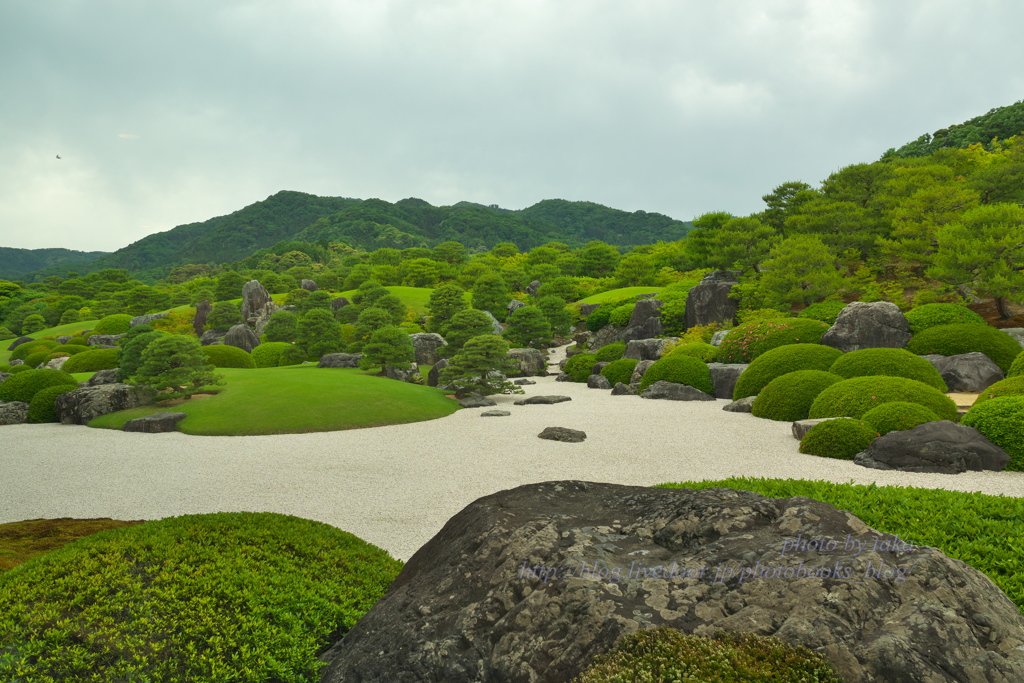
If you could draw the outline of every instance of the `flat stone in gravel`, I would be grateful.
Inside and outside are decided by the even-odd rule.
[[[180,421],[187,417],[187,414],[182,412],[160,412],[151,415],[138,418],[129,421],[125,423],[122,429],[126,432],[163,433],[177,431],[177,426]]]
[[[748,396],[723,406],[723,410],[728,412],[751,413],[753,403],[757,396]]]
[[[715,398],[693,387],[683,384],[659,380],[640,392],[640,397],[648,399],[662,399],[682,401],[714,401]]]
[[[522,379],[517,379],[513,381],[514,385],[522,386],[531,385],[535,385],[537,382],[526,378],[520,378]]]
[[[801,440],[811,428],[822,422],[829,420],[836,419],[835,417],[829,417],[827,418],[807,419],[795,421],[792,424],[792,431],[793,435],[797,440]],[[753,399],[757,397],[748,397],[746,398]]]
[[[533,396],[526,399],[522,399],[514,401],[514,405],[538,405],[536,404],[547,405],[554,404],[573,400],[570,398],[572,397],[556,395],[544,395],[540,396]]]
[[[587,384],[588,388],[597,389],[602,389],[607,390],[613,388],[608,378],[599,374],[591,374],[588,378]]]
[[[465,408],[476,408],[494,406],[498,404],[492,399],[479,396],[469,396],[458,401],[459,405]]]
[[[585,432],[562,427],[547,427],[537,436],[542,439],[565,442],[578,443],[584,441],[587,437]]]
[[[508,411],[502,410],[489,410],[481,413],[481,417],[500,417],[509,416],[512,414]]]
[[[636,395],[637,393],[635,389],[630,385],[625,384],[621,382],[617,382],[611,391],[611,396],[630,395]]]

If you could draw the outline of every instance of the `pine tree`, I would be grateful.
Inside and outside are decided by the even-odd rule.
[[[484,395],[503,393],[523,393],[523,390],[508,381],[504,375],[515,371],[519,363],[508,355],[508,343],[494,335],[486,334],[469,339],[463,347],[451,360],[449,365],[440,372],[439,385],[455,387],[456,396],[460,398],[474,393]]]
[[[471,298],[473,307],[482,310],[487,310],[500,321],[504,321],[507,310],[507,306],[511,299],[508,287],[499,274],[491,272],[480,277],[476,282],[473,288]]]
[[[455,314],[451,320],[445,334],[446,345],[445,349],[447,354],[453,354],[460,350],[465,343],[470,339],[481,335],[494,334],[494,325],[490,318],[482,311],[474,308],[461,311]]]
[[[203,386],[222,384],[222,375],[214,374],[214,367],[209,364],[200,344],[197,339],[180,335],[166,335],[154,340],[148,344],[142,354],[140,368],[129,381],[134,384],[149,386],[158,391],[170,389],[172,394],[163,398],[171,398],[181,396],[189,397]],[[142,335],[134,340],[136,342],[147,335]]]
[[[517,309],[511,314],[505,336],[519,347],[546,348],[551,340],[551,327],[540,308],[533,306],[525,306]]]
[[[360,367],[365,370],[378,365],[383,373],[389,367],[406,369],[410,368],[415,355],[411,339],[407,333],[396,327],[383,327],[373,332],[369,339],[362,349],[363,357],[360,361]]]
[[[468,308],[468,304],[465,300],[465,291],[456,284],[446,284],[433,290],[430,295],[427,307],[429,315],[427,326],[427,331],[439,333],[444,336],[452,317],[457,313]]]
[[[308,358],[319,358],[326,354],[340,351],[343,345],[340,323],[336,322],[331,312],[323,309],[313,309],[298,319],[296,344]]]

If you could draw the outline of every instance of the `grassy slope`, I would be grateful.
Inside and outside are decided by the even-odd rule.
[[[89,426],[118,429],[129,419],[166,410],[186,413],[190,416],[178,425],[183,433],[201,435],[256,435],[329,431],[415,422],[448,416],[459,406],[437,389],[375,377],[354,369],[319,369],[312,365],[256,369],[219,369],[227,382],[216,396],[194,400],[168,408],[149,406],[103,416],[91,422]]]
[[[637,287],[630,287],[615,289],[590,296],[581,300],[576,303],[583,304],[598,304],[617,300],[635,296],[642,294],[659,293],[664,287],[646,286],[641,286]]]
[[[412,311],[419,315],[427,315],[427,304],[433,289],[402,286],[386,286],[387,289]],[[341,296],[351,300],[353,296],[358,290],[348,290],[333,296]]]

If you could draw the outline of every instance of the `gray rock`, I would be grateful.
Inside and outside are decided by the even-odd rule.
[[[427,385],[433,387],[438,387],[440,372],[450,364],[447,359],[441,359],[434,364],[428,372],[427,377]]]
[[[124,424],[122,429],[126,432],[163,433],[177,431],[178,423],[188,416],[182,412],[160,412],[151,415],[138,418],[129,421]]]
[[[570,377],[566,372],[561,372],[556,376],[555,381],[558,382],[567,382],[572,381]]]
[[[607,324],[598,330],[594,332],[590,339],[589,346],[592,349],[599,349],[609,344],[626,341],[625,337],[627,328],[619,327],[611,324]]]
[[[524,302],[516,299],[512,299],[507,306],[507,312],[510,314],[522,307],[526,307],[528,305]]]
[[[219,344],[221,343],[226,333],[213,330],[208,330],[203,332],[200,338],[200,342],[203,346]]]
[[[1010,460],[1009,455],[982,435],[977,429],[945,420],[925,423],[909,430],[891,432],[875,439],[869,447],[854,457],[855,464],[877,469],[917,472],[955,474],[967,471],[1003,471]]]
[[[535,297],[538,289],[541,285],[541,281],[534,280],[529,283],[525,289],[525,293],[533,297]]]
[[[729,329],[725,329],[714,332],[709,343],[714,346],[720,346],[723,341],[730,331]]]
[[[607,377],[599,374],[593,374],[588,377],[587,386],[592,389],[602,389],[607,390],[612,388],[610,381]]]
[[[260,345],[260,342],[254,331],[245,324],[239,324],[231,327],[223,338],[223,344],[233,346],[241,349],[249,353],[256,347]]]
[[[73,338],[69,335],[63,335],[57,337],[56,340],[60,345],[66,344],[69,339]]]
[[[534,385],[537,383],[532,380],[524,378],[513,380],[513,384],[519,386]]]
[[[459,405],[464,408],[476,408],[494,406],[498,404],[492,399],[477,395],[472,395],[458,401]]]
[[[302,279],[300,284],[300,288],[307,291],[312,292],[318,291],[318,287],[316,283],[312,280],[306,279]]]
[[[689,290],[686,303],[685,324],[687,328],[715,323],[734,323],[739,301],[728,297],[732,287],[739,283],[737,279],[730,279],[734,271],[715,271],[702,279],[701,283]]]
[[[1008,334],[1012,337],[1024,348],[1024,328],[1002,328],[1002,331]]]
[[[745,371],[749,364],[738,364],[708,363],[709,372],[714,390],[714,398],[732,399],[736,382],[743,371]]]
[[[89,338],[88,342],[89,346],[107,347],[115,346],[122,335],[120,333],[115,335],[93,335]]]
[[[845,306],[840,312],[834,325],[822,335],[821,343],[846,352],[867,348],[904,348],[912,336],[909,330],[909,322],[897,306],[889,302],[854,302]]]
[[[688,385],[661,380],[659,380],[640,392],[640,397],[648,399],[660,399],[684,401],[714,401],[715,398],[695,388]]]
[[[26,423],[29,404],[21,401],[14,401],[10,402],[0,402],[0,426],[15,424],[21,424]]]
[[[332,310],[336,311],[348,305],[351,303],[347,298],[343,297],[338,297],[331,300],[331,306]]]
[[[627,341],[659,337],[664,334],[664,330],[660,317],[650,317],[637,325],[627,327],[623,336],[623,340]]]
[[[12,351],[20,345],[31,341],[35,341],[35,339],[31,337],[27,336],[22,336],[11,343],[8,347],[7,351]]]
[[[730,412],[751,413],[753,403],[757,396],[748,396],[735,401],[733,401],[723,407],[723,410]]]
[[[595,311],[601,304],[580,304],[579,308],[581,316],[585,318]]]
[[[70,357],[69,355],[65,357],[60,357],[52,359],[46,363],[44,367],[48,369],[53,369],[60,370]]]
[[[607,361],[599,361],[594,364],[591,368],[590,374],[600,374],[605,367],[611,363]]]
[[[330,353],[322,356],[317,365],[318,368],[358,368],[363,354],[359,353],[350,354],[348,353]]]
[[[413,345],[415,356],[415,360],[418,364],[429,365],[435,365],[440,358],[436,352],[447,344],[441,334],[433,333],[414,333],[409,335]]]
[[[583,442],[587,437],[585,432],[562,427],[546,427],[538,436],[539,438],[549,440],[573,443]]]
[[[321,683],[416,681],[467,683],[482,681],[571,681],[626,634],[666,625],[686,633],[707,634],[719,630],[765,634],[823,654],[846,683],[979,681],[1008,683],[1024,680],[1024,616],[985,574],[931,547],[921,546],[872,529],[850,513],[805,497],[772,499],[748,491],[725,489],[665,489],[561,480],[524,486],[480,498],[458,513],[408,561],[387,592],[327,654]]]
[[[518,362],[518,372],[511,373],[510,376],[547,376],[547,354],[539,349],[525,348],[514,348],[509,350],[508,355]]]
[[[487,315],[490,320],[492,327],[493,333],[497,335],[503,334],[504,330],[502,325],[490,311],[483,310],[483,313]]]
[[[248,323],[253,329],[257,339],[263,334],[265,328],[273,314],[283,308],[270,301],[248,318]]]
[[[121,383],[112,383],[78,389],[58,396],[55,404],[57,417],[62,424],[73,424],[84,425],[97,417],[114,412],[138,407],[152,403],[157,393],[150,389]]]
[[[620,382],[617,382],[611,391],[611,396],[628,395],[637,395],[637,390],[632,385],[628,385]]]
[[[541,396],[534,396],[524,399],[514,401],[514,405],[549,405],[573,400],[570,398],[572,397],[556,395],[545,395]]]
[[[85,383],[88,387],[117,383],[117,375],[119,368],[115,368],[111,369],[106,369],[95,372]]]
[[[12,376],[13,373],[4,372],[0,372],[0,384],[2,384],[8,377]]]
[[[416,367],[403,368],[391,366],[386,366],[384,372],[384,376],[393,380],[417,384],[421,382],[421,375]]]
[[[642,325],[650,319],[655,318],[660,319],[661,314],[659,309],[664,305],[662,301],[655,299],[641,299],[635,303],[631,317],[627,324],[627,328],[636,327]]]
[[[668,338],[649,338],[629,340],[622,358],[635,359],[639,361],[655,361],[660,359],[666,344],[679,342],[677,337],[672,337]]]
[[[241,315],[243,319],[247,321],[263,308],[268,303],[274,303],[270,294],[257,280],[250,280],[243,285],[241,296]]]
[[[715,270],[702,277],[701,284],[718,283],[737,283],[744,270]]]
[[[816,425],[829,420],[838,419],[835,417],[830,417],[826,418],[805,419],[792,422],[792,427],[791,427],[793,436],[798,440],[800,440]],[[757,397],[753,396],[748,398],[753,399]]]
[[[15,366],[24,364],[24,360],[20,359],[11,359],[7,362],[11,367]]]
[[[952,356],[930,355],[921,356],[927,360],[938,370],[946,384],[949,392],[979,393],[989,386],[1005,378],[1004,373],[988,356],[980,352],[971,352]]]
[[[630,379],[630,384],[632,385],[640,383],[644,375],[647,371],[656,361],[652,360],[641,360],[636,365]]]
[[[142,325],[147,325],[158,319],[163,319],[169,317],[169,312],[164,312],[160,313],[156,313],[137,316],[133,317],[130,322],[131,327]]]
[[[194,333],[200,337],[205,336],[204,329],[208,317],[212,310],[212,302],[205,300],[197,304],[195,316],[192,321]]]
[[[481,417],[498,417],[509,416],[512,414],[508,411],[504,410],[489,410],[481,413]]]
[[[585,352],[585,350],[575,346],[571,346],[566,349],[566,359],[571,358],[572,356],[580,354]],[[565,359],[559,363],[559,368],[564,368]]]

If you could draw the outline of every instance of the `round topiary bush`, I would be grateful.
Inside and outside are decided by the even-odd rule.
[[[879,434],[872,425],[862,420],[847,418],[838,418],[824,421],[811,428],[801,440],[799,449],[801,453],[833,458],[850,460],[858,453],[867,449]]]
[[[232,368],[255,369],[256,365],[254,360],[251,354],[240,348],[230,345],[219,344],[215,345],[202,346],[202,350],[211,365],[218,368]]]
[[[991,385],[979,394],[973,405],[977,405],[991,399],[1007,396],[1020,396],[1024,395],[1024,376],[1017,376],[1001,380]]]
[[[50,357],[56,357],[59,353],[68,356],[75,355],[89,350],[89,347],[80,345],[73,345],[68,344],[64,345],[59,345],[50,349]]]
[[[298,347],[294,345],[289,345],[289,348],[283,350],[279,357],[278,366],[288,366],[301,364],[308,360],[303,351]]]
[[[1024,375],[1024,353],[1018,353],[1006,374],[1006,378],[1011,378]]]
[[[604,346],[597,350],[594,354],[596,358],[596,362],[609,362],[621,359],[626,349],[626,342],[616,342]]]
[[[11,366],[10,373],[14,374],[23,372],[33,369],[23,364],[18,364],[20,365]]]
[[[820,370],[798,370],[774,378],[758,393],[752,406],[753,416],[779,421],[793,421],[807,419],[810,408],[816,397],[826,388],[843,380],[840,376]]]
[[[831,326],[835,323],[839,314],[847,304],[842,301],[825,301],[813,304],[804,309],[797,314],[797,318],[808,318],[824,322]]]
[[[88,341],[84,337],[78,336],[73,336],[65,342],[65,345],[80,346],[88,346]]]
[[[608,324],[611,313],[622,303],[620,302],[615,302],[611,303],[601,303],[586,319],[587,330],[596,331]]]
[[[265,342],[254,348],[252,354],[252,358],[257,368],[274,367],[278,367],[282,353],[293,345],[285,342]]]
[[[30,355],[45,350],[49,350],[60,345],[56,341],[50,340],[36,340],[31,342],[27,342],[20,345],[13,350],[10,355],[10,360],[24,360]]]
[[[611,362],[603,368],[600,374],[608,379],[613,387],[618,383],[629,384],[634,370],[638,362],[636,359],[620,359]]]
[[[999,329],[985,325],[965,323],[957,324],[939,325],[925,329],[911,339],[906,350],[919,355],[937,354],[947,356],[973,352],[980,352],[985,354],[1006,373],[1022,350],[1021,346],[1013,337]]]
[[[719,346],[718,361],[725,363],[749,363],[767,351],[789,344],[819,344],[822,335],[831,326],[821,321],[806,318],[772,319],[744,324],[732,329]]]
[[[32,368],[38,367],[46,358],[50,352],[48,349],[44,349],[31,354],[24,359],[24,364]]]
[[[899,431],[908,430],[927,422],[936,421],[940,419],[933,411],[919,404],[901,401],[896,401],[882,404],[864,413],[862,420],[872,426],[881,436],[893,431]]]
[[[756,395],[773,379],[788,373],[800,370],[814,370],[827,371],[843,353],[835,348],[818,344],[802,344],[785,345],[766,352],[753,361],[740,375],[734,388],[734,400]]]
[[[685,355],[695,357],[707,363],[715,361],[719,351],[718,347],[702,342],[694,342],[678,346],[669,352],[668,356]]]
[[[583,353],[572,356],[568,359],[564,367],[564,372],[569,375],[571,381],[578,382],[586,382],[591,372],[592,367],[597,361],[596,354],[590,353]]]
[[[998,396],[979,404],[977,403],[961,418],[961,424],[975,428],[992,442],[1007,452],[1012,458],[1005,469],[1015,471],[1024,471],[1024,396]]]
[[[94,327],[94,333],[104,335],[116,335],[125,333],[130,329],[131,325],[132,316],[125,314],[113,314],[105,317],[99,320]]]
[[[839,357],[828,371],[848,379],[854,377],[882,375],[914,379],[934,387],[943,393],[949,389],[937,369],[927,360],[904,349],[894,348],[867,348],[846,353]]]
[[[338,641],[383,594],[402,566],[386,552],[328,524],[272,513],[218,513],[169,518],[93,534],[29,561],[3,577],[0,588],[0,680],[65,681],[79,680],[173,682],[230,680],[245,683],[273,681],[316,681],[323,664],[316,655]]]
[[[67,373],[91,372],[118,367],[118,349],[96,349],[74,355],[65,363],[62,369]]]
[[[587,669],[573,683],[620,683],[633,682],[658,683],[671,681],[713,683],[762,683],[768,681],[775,683],[842,683],[825,657],[805,648],[788,644],[776,638],[744,633],[719,631],[709,637],[687,634],[668,627],[642,630],[622,638],[613,649],[595,658]]]
[[[58,396],[77,389],[77,385],[56,385],[42,389],[35,394],[30,402],[27,417],[28,423],[48,423],[57,422],[57,416],[55,408],[55,402]]]
[[[955,402],[938,389],[913,379],[885,376],[853,377],[833,385],[822,391],[812,405],[809,414],[809,418],[838,417],[851,417],[860,419],[869,410],[884,403],[903,401],[920,404],[934,412],[940,419],[956,421],[959,414]]]
[[[950,303],[931,303],[917,306],[904,314],[910,324],[910,331],[914,334],[935,326],[951,324],[973,324],[986,325],[985,321],[981,316],[964,306]]]
[[[619,306],[612,311],[609,317],[609,323],[619,327],[626,327],[631,317],[636,304],[634,303],[628,303]]]
[[[661,380],[688,385],[713,396],[714,391],[707,364],[695,357],[683,355],[665,357],[652,364],[644,374],[640,384],[641,391],[657,381]]]
[[[15,373],[0,384],[0,400],[5,402],[16,401],[30,403],[35,394],[48,387],[62,385],[69,385],[77,389],[77,381],[66,371],[51,369],[28,369],[28,370]]]

